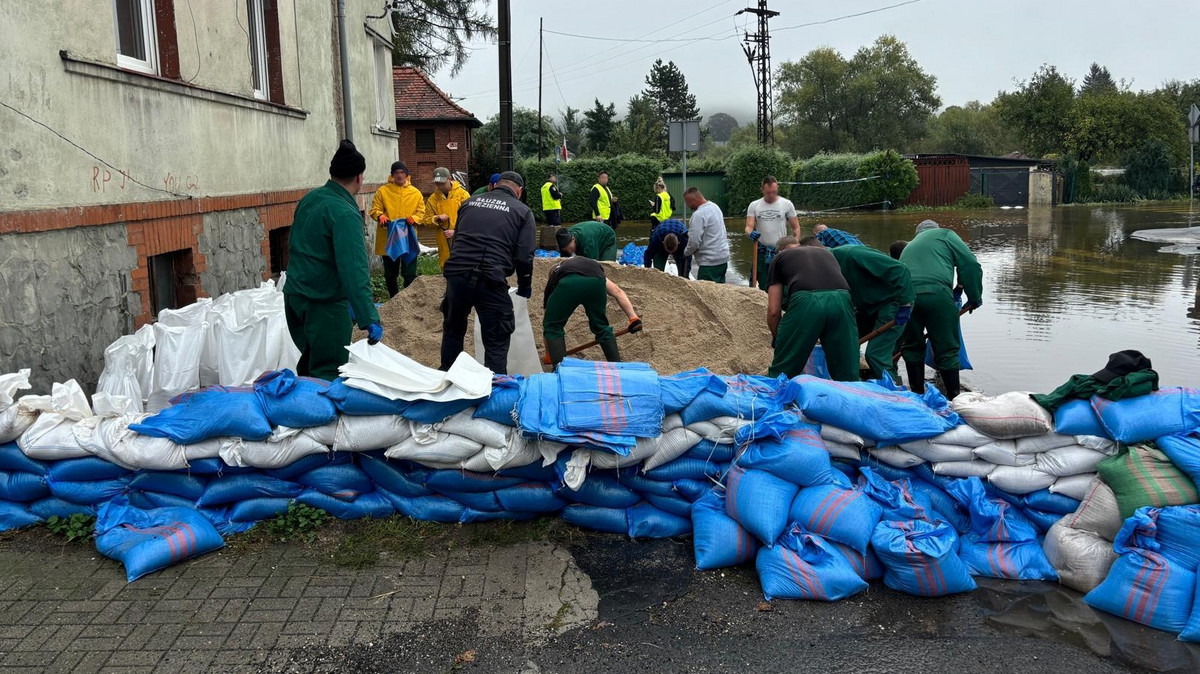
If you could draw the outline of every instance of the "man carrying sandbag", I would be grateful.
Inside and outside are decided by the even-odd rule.
[[[338,368],[347,362],[352,333],[351,308],[360,328],[365,329],[372,345],[382,338],[383,330],[372,299],[361,213],[354,197],[362,187],[366,163],[351,141],[343,140],[330,165],[330,181],[309,193],[297,204],[291,229],[287,283],[284,288],[286,321],[291,338],[301,353],[297,368],[298,374],[332,380],[338,376]]]
[[[507,278],[515,272],[517,276],[517,295],[528,299],[532,291],[533,258],[536,247],[536,226],[532,212],[520,199],[524,183],[522,176],[512,170],[500,174],[495,188],[490,192],[469,198],[460,207],[453,246],[444,268],[446,291],[440,308],[444,315],[440,369],[447,372],[462,351],[469,314],[474,308],[479,318],[485,352],[484,364],[496,374],[507,374],[508,353],[511,336],[515,328],[515,318]]]
[[[603,265],[589,258],[579,256],[561,260],[550,273],[544,295],[543,337],[551,366],[557,366],[566,355],[565,326],[576,309],[583,305],[589,322],[589,326],[608,362],[620,362],[621,358],[614,334],[607,317],[607,298],[612,295],[629,320],[629,333],[641,332],[642,324],[625,292],[606,277]]]
[[[982,269],[977,259],[958,235],[930,220],[925,220],[917,226],[915,238],[903,248],[898,259],[908,267],[915,296],[911,319],[905,327],[901,342],[910,389],[917,393],[924,393],[925,341],[926,330],[934,355],[935,365],[945,385],[947,398],[953,399],[961,392],[959,355],[960,349],[959,312],[954,292],[956,272],[958,284],[964,288],[968,300],[967,309],[971,311],[982,306]]]
[[[792,236],[779,238],[778,251],[768,270],[768,298],[767,323],[773,337],[774,357],[768,373],[772,378],[784,373],[789,378],[801,375],[818,338],[822,343],[830,375],[836,381],[859,381],[857,333],[853,307],[848,285],[835,258],[813,237],[805,237],[798,245]],[[783,307],[786,293],[786,313]]]
[[[617,242],[615,231],[604,223],[592,220],[580,222],[570,227],[557,230],[556,239],[560,254],[565,257],[578,256],[600,261],[617,261]]]

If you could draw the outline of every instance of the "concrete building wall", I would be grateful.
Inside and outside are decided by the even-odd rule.
[[[269,260],[263,253],[266,231],[255,209],[248,208],[204,214],[202,221],[202,230],[198,238],[198,249],[204,256],[207,262],[205,271],[200,274],[200,281],[205,293],[212,296],[258,285],[263,279],[268,269]]]
[[[1054,186],[1055,174],[1048,172],[1043,172],[1031,171],[1029,175],[1029,207],[1054,205]]]

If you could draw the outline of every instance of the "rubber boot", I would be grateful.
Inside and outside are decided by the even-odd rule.
[[[565,357],[567,348],[565,338],[555,339],[545,338],[545,345],[552,369],[556,367]]]
[[[905,364],[909,390],[915,393],[923,394],[925,390],[925,374],[924,370],[925,366],[923,362],[917,362],[915,363],[905,360]]]
[[[945,389],[944,393],[948,400],[952,400],[961,393],[960,372],[958,369],[939,369],[938,372],[942,379]]]
[[[615,338],[601,342],[599,344],[604,354],[605,358],[608,362],[621,362],[621,358]]]

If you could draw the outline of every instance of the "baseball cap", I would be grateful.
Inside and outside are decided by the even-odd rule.
[[[1138,350],[1125,350],[1110,354],[1106,367],[1092,376],[1102,383],[1107,384],[1116,379],[1135,372],[1152,368],[1151,361]]]
[[[501,178],[501,174],[497,173],[493,173],[489,180],[489,185],[494,185],[499,182]]]
[[[444,167],[438,167],[433,174],[433,183],[443,183],[450,180],[450,173],[448,169]]]
[[[523,188],[524,186],[524,179],[520,174],[514,171],[505,171],[497,176],[497,182],[500,180],[504,180],[509,181]]]

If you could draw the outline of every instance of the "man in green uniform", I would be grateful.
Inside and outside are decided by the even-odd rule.
[[[801,374],[817,341],[821,340],[831,378],[841,381],[859,381],[859,356],[853,307],[848,285],[835,258],[812,237],[804,237],[798,246],[785,236],[778,243],[777,253],[768,270],[768,301],[767,320],[775,351],[768,374],[773,377],[784,374],[790,378]],[[785,292],[787,311],[783,312]]]
[[[910,390],[919,393],[924,393],[925,333],[927,329],[937,369],[945,385],[947,398],[955,398],[961,390],[959,372],[960,361],[959,314],[954,294],[956,271],[959,284],[966,290],[969,311],[982,306],[982,269],[977,259],[958,235],[927,219],[917,226],[915,238],[903,249],[899,259],[909,270],[915,296],[911,319],[906,326],[901,340]]]
[[[558,263],[550,273],[544,295],[543,337],[551,366],[555,366],[563,360],[566,350],[565,327],[569,319],[578,307],[583,306],[589,322],[589,326],[608,362],[621,361],[614,334],[607,317],[607,298],[612,295],[629,320],[629,332],[636,333],[642,329],[642,324],[626,294],[614,283],[606,278],[603,265],[585,257],[571,257]]]
[[[836,245],[829,246],[849,286],[856,317],[858,335],[860,339],[894,320],[894,326],[870,339],[866,351],[866,358],[872,379],[880,378],[885,371],[896,377],[896,371],[892,358],[904,326],[911,316],[914,297],[909,270],[905,265],[882,252],[864,245]]]
[[[372,297],[363,229],[363,216],[354,197],[361,190],[366,163],[351,141],[343,139],[330,164],[330,179],[325,185],[310,192],[297,204],[291,229],[287,282],[284,287],[286,321],[291,338],[301,353],[297,374],[331,380],[337,377],[339,367],[347,362],[352,333],[351,309],[360,328],[367,330],[370,345],[382,339],[383,331]]]
[[[601,261],[617,261],[617,241],[614,229],[601,222],[592,220],[578,223],[568,228],[557,230],[556,235],[556,241],[558,245],[560,254],[564,256],[579,256]]]

